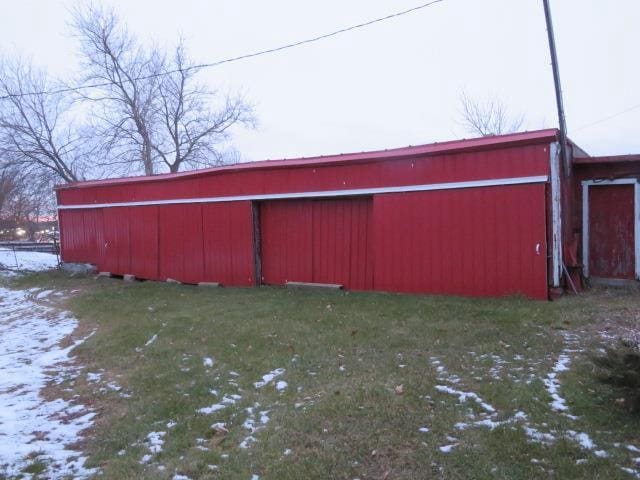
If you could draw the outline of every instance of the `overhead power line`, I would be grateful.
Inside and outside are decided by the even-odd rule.
[[[257,51],[208,63],[203,63],[180,69],[169,70],[155,74],[137,77],[129,81],[143,80],[168,75],[181,72],[215,67],[221,65],[277,52],[315,42],[392,19],[418,11],[444,1],[445,0],[434,0],[400,11],[378,18],[306,39],[272,48]],[[108,86],[111,84],[109,82],[89,84],[61,88],[54,90],[48,90],[32,92],[24,92],[0,96],[0,101],[14,97],[20,97],[38,95],[50,95]]]
[[[626,109],[613,114],[590,123],[581,126],[577,128],[572,130],[573,133],[580,131],[584,129],[588,128],[615,118],[640,108],[640,103],[630,107]]]

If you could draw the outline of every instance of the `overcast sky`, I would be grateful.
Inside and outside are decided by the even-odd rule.
[[[222,90],[241,90],[256,107],[259,124],[255,130],[235,130],[235,145],[246,159],[253,160],[346,152],[414,145],[471,136],[459,125],[459,96],[463,89],[476,98],[499,97],[516,114],[524,114],[526,130],[557,126],[552,76],[541,0],[448,0],[409,15],[308,45],[210,69],[200,74],[203,82]],[[640,0],[551,0],[558,46],[569,136],[591,154],[640,153],[640,28]],[[295,0],[103,0],[116,8],[133,33],[171,45],[182,34],[193,58],[198,62],[213,61],[310,37],[420,4],[424,0],[326,0],[315,2]],[[22,54],[57,75],[66,76],[77,67],[75,42],[67,26],[72,0],[0,0],[0,50],[7,54]],[[635,110],[587,128],[579,128],[635,106]]]

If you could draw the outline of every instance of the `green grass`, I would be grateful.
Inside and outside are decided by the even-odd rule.
[[[615,392],[593,380],[589,355],[602,343],[597,331],[639,318],[640,298],[637,292],[595,291],[579,298],[567,297],[553,303],[532,301],[521,298],[479,299],[277,289],[215,289],[147,282],[130,284],[110,279],[71,278],[55,273],[28,276],[12,281],[15,287],[54,288],[71,292],[62,304],[79,318],[82,333],[97,332],[73,351],[85,369],[76,382],[63,385],[100,413],[84,447],[91,466],[100,466],[104,478],[168,479],[178,472],[191,478],[278,479],[529,478],[633,478],[619,467],[634,467],[634,454],[622,447],[627,444],[640,445],[640,422],[615,405]],[[558,438],[552,445],[529,442],[520,422],[507,423],[492,430],[478,426],[459,431],[454,424],[482,419],[482,408],[470,400],[460,404],[456,396],[436,391],[436,384],[478,394],[498,411],[493,420],[507,420],[520,410],[528,415],[528,425]],[[578,333],[582,352],[574,352],[570,370],[560,374],[562,394],[577,421],[550,410],[550,399],[542,382],[564,347],[563,332]],[[270,421],[254,435],[257,440],[247,449],[238,446],[250,433],[243,427],[249,407],[267,411]],[[610,457],[601,459],[564,436],[568,430],[587,433]],[[144,440],[150,431],[166,431],[164,449],[143,466],[139,460],[149,452]],[[252,385],[275,368],[287,369],[279,379],[289,383],[282,393],[270,384],[258,390]],[[218,402],[223,395],[240,394],[239,402],[207,416],[197,410]],[[460,384],[446,383],[432,362],[436,356],[449,377],[458,375]],[[86,373],[104,371],[101,382],[87,382]],[[210,427],[216,422],[225,422],[228,434],[220,434]],[[458,444],[449,454],[439,451],[440,445]],[[112,381],[123,387],[118,393],[105,386]],[[215,360],[212,368],[203,366],[205,356]],[[144,346],[154,334],[158,340]]]

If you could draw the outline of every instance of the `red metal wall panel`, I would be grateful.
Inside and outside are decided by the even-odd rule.
[[[635,279],[634,224],[634,185],[595,185],[589,187],[589,272],[590,276],[608,278]]]
[[[201,204],[179,204],[177,205],[165,205],[159,206],[159,278],[165,280],[169,278],[186,283],[197,283],[203,280],[204,274],[203,246],[202,209]]]
[[[519,293],[535,298],[547,298],[545,203],[545,185],[502,186],[470,189],[381,195],[374,198],[374,216],[375,282],[375,290],[453,294],[476,296],[491,296]]]
[[[204,276],[202,281],[217,282],[227,285],[249,286],[255,284],[255,276],[252,207],[250,201],[207,204],[202,204],[204,259]]]
[[[372,258],[370,244],[372,198],[352,198],[345,199],[277,201],[263,203],[261,209],[262,257],[262,272],[264,282],[268,284],[282,284],[288,281],[340,284],[352,290],[371,290],[373,283]]]
[[[480,151],[432,155],[414,158],[400,158],[388,160],[372,160],[365,163],[350,164],[310,165],[301,164],[290,168],[261,168],[257,170],[222,171],[206,172],[198,176],[171,178],[155,181],[63,189],[58,191],[59,202],[66,205],[94,203],[122,202],[214,196],[262,194],[408,185],[544,175],[549,175],[549,143],[537,145],[528,145]]]
[[[129,207],[117,207],[103,210],[104,246],[104,253],[102,258],[97,258],[94,263],[98,264],[100,270],[110,272],[114,274],[122,275],[130,273],[130,242],[129,211]]]
[[[66,262],[80,262],[97,263],[96,259],[100,257],[104,242],[102,234],[103,230],[102,225],[102,211],[98,209],[89,209],[85,210],[76,210],[62,211],[59,216],[61,232],[61,250],[62,260]]]
[[[130,235],[130,252],[131,264],[129,273],[144,279],[155,280],[159,279],[159,210],[157,206],[145,206],[141,207],[129,207]]]
[[[82,211],[74,210],[62,210],[59,215],[59,219],[61,242],[61,253],[62,261],[67,262],[84,262],[82,251],[84,247],[84,230],[83,215]]]

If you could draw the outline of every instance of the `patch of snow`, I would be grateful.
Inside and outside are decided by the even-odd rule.
[[[265,386],[270,383],[276,378],[282,375],[286,370],[282,368],[277,368],[266,374],[262,376],[262,380],[254,383],[255,389],[259,389]]]
[[[530,440],[539,443],[543,444],[548,445],[556,441],[556,438],[552,434],[548,433],[541,432],[534,428],[529,426],[525,426],[524,429],[525,433]]]
[[[609,456],[609,455],[606,451],[602,450],[596,450],[598,451],[594,451],[594,455],[599,458],[608,458]]]
[[[161,452],[164,442],[163,437],[167,434],[163,430],[158,432],[151,432],[147,435],[146,440],[147,447],[151,453],[156,454]]]
[[[291,455],[292,451],[292,450],[288,448],[284,450],[283,455],[287,456]]]
[[[44,290],[40,292],[34,297],[38,300],[40,300],[44,299],[50,295],[55,291],[53,290]]]
[[[227,406],[223,404],[218,403],[220,404],[214,404],[208,407],[205,407],[198,409],[198,412],[204,414],[211,414],[215,412],[223,409]]]
[[[458,445],[456,444],[448,444],[450,445],[441,446],[440,445],[439,450],[444,453],[449,453]]]
[[[243,427],[248,430],[251,434],[242,441],[239,446],[244,449],[249,448],[250,445],[256,441],[256,438],[252,435],[262,429],[269,421],[268,415],[269,411],[265,410],[257,412],[260,418],[256,419],[256,410],[261,406],[257,403],[252,407],[247,407],[245,410],[248,414],[247,418],[243,424]]]
[[[172,480],[192,480],[188,476],[180,474],[174,474],[174,477],[173,475]]]
[[[46,400],[40,396],[41,390],[56,377],[48,372],[55,370],[72,378],[77,377],[76,369],[68,364],[72,359],[70,353],[83,339],[63,348],[59,344],[77,328],[77,320],[68,313],[32,302],[27,291],[0,288],[0,465],[4,466],[3,474],[12,477],[20,474],[21,470],[32,462],[26,457],[38,451],[38,459],[46,463],[46,470],[43,475],[52,479],[68,477],[85,478],[98,471],[84,467],[86,458],[68,446],[82,439],[81,432],[91,426],[94,413],[84,406],[74,405],[63,399]],[[55,256],[48,254],[30,255],[30,252],[18,252],[27,268],[35,270],[55,266]]]
[[[583,432],[576,432],[572,430],[567,431],[568,436],[578,442],[582,448],[589,450],[596,448],[595,444],[589,435]]]
[[[633,445],[627,445],[626,447],[629,451],[633,452],[640,453],[640,449],[636,447]]]
[[[276,390],[281,391],[285,390],[287,388],[288,384],[286,381],[278,381],[275,386]]]
[[[620,467],[623,471],[635,477],[636,478],[640,478],[640,472],[634,469],[626,467]]]
[[[156,334],[154,334],[145,344],[145,346],[148,346],[154,343],[157,339],[158,335]]]
[[[0,265],[12,269],[23,271],[41,271],[56,268],[58,264],[57,256],[49,253],[16,251],[14,255],[14,250],[2,248],[0,251]],[[10,275],[5,270],[4,275]]]
[[[451,387],[440,385],[435,386],[436,390],[441,392],[446,393],[457,396],[460,403],[464,403],[468,398],[474,401],[485,410],[490,413],[495,413],[496,411],[491,405],[482,400],[482,398],[473,392],[465,392],[451,388]]]
[[[425,427],[421,427],[417,430],[420,432],[424,433],[428,433],[430,431],[429,428]]]
[[[88,383],[89,382],[99,382],[101,379],[102,373],[94,373],[88,372],[86,375]]]
[[[149,462],[152,458],[152,455],[150,454],[145,454],[141,459],[139,462],[141,464],[145,464]]]
[[[174,428],[177,424],[177,422],[170,420],[166,425],[167,428],[170,429]]]
[[[203,359],[203,363],[204,367],[212,367],[214,362],[212,358],[210,357],[204,357]]]

